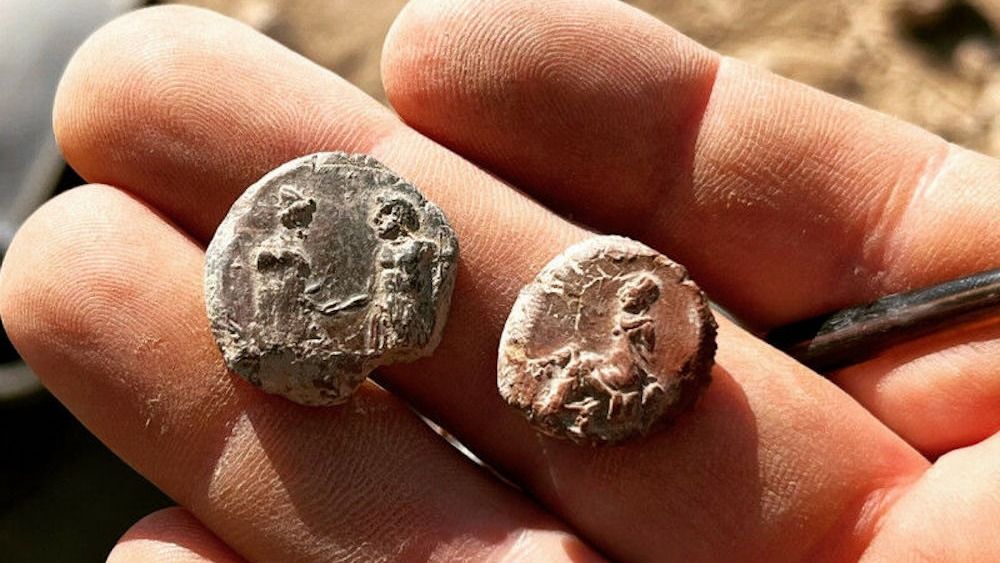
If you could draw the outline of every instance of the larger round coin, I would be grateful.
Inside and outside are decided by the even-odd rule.
[[[550,262],[520,293],[508,318],[501,339],[498,363],[498,388],[504,399],[523,413],[539,430],[550,435],[590,444],[616,443],[647,432],[656,424],[672,418],[690,406],[710,381],[710,369],[714,360],[716,323],[704,295],[688,277],[685,269],[649,247],[624,237],[602,236],[578,243]]]
[[[440,339],[455,279],[458,248],[455,234],[439,208],[425,199],[415,187],[369,156],[330,152],[303,156],[278,167],[248,188],[232,207],[207,249],[204,277],[206,304],[212,330],[228,368],[259,387],[303,404],[326,405],[344,402],[376,366],[412,360],[431,353]]]

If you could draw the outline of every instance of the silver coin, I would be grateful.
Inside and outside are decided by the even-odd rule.
[[[549,263],[520,293],[507,320],[500,342],[498,365],[498,389],[504,399],[523,413],[542,433],[583,443],[612,444],[640,435],[691,406],[710,380],[710,370],[714,359],[716,324],[705,296],[688,276],[685,269],[651,248],[630,239],[614,236],[600,236],[575,244]]]
[[[441,210],[400,177],[370,156],[330,152],[308,155],[283,164],[249,187],[231,208],[206,251],[204,281],[207,310],[213,333],[229,369],[261,388],[307,405],[329,405],[345,401],[376,366],[428,356],[437,346],[447,314],[457,268],[458,247],[455,235]]]

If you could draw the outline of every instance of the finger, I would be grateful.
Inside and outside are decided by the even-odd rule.
[[[1000,431],[1000,386],[996,366],[1000,353],[1000,321],[992,319],[968,325],[961,326],[894,347],[871,361],[844,369],[832,378],[880,418],[928,455],[933,456],[961,447],[978,443]]]
[[[198,563],[237,563],[245,561],[203,525],[187,510],[177,507],[156,511],[145,517],[131,527],[115,546],[107,559],[108,563],[161,563],[166,561],[179,563],[183,562]]]
[[[1000,518],[1000,505],[997,501],[1000,478],[1000,436],[994,436],[975,446],[954,451],[943,456],[935,463],[935,467],[914,484],[912,491],[897,503],[884,519],[883,531],[867,550],[864,559],[870,561],[983,561],[994,559],[1000,548],[1000,539],[991,524]]]
[[[505,0],[469,2],[411,1],[393,27],[384,50],[383,74],[389,99],[406,122],[535,194],[543,201],[601,228],[642,238],[686,265],[710,295],[749,324],[764,328],[903,290],[1000,265],[1000,169],[994,160],[954,147],[925,131],[715,54],[622,2],[567,0],[543,3]],[[1000,356],[996,331],[986,328],[960,339],[929,340],[874,365],[851,370],[838,380],[887,424],[924,451],[937,452],[980,440],[1000,429],[1000,389],[992,366]],[[899,363],[925,356],[919,364]]]
[[[203,251],[187,237],[133,197],[108,186],[92,186],[73,190],[49,202],[20,229],[4,261],[0,286],[0,312],[11,340],[48,388],[106,444],[173,498],[193,512],[216,535],[247,559],[273,561],[332,559],[484,559],[537,551],[557,560],[591,556],[557,521],[462,457],[397,400],[373,385],[363,388],[348,409],[312,409],[264,394],[227,373],[206,323],[201,282]]]
[[[187,34],[141,42],[127,59],[128,70],[107,81],[94,75],[102,60],[121,60],[122,41],[141,40],[138,28],[153,29],[184,19],[198,20],[209,16],[187,7],[170,6],[142,11],[112,24],[85,44],[63,76],[55,101],[54,130],[61,149],[74,168],[89,181],[131,188],[202,241],[208,240],[232,201],[232,186],[247,186],[258,178],[257,172],[298,156],[303,143],[319,147],[334,145],[348,151],[363,152],[398,126],[398,122],[338,77],[299,56],[284,56],[280,66],[258,66],[274,48],[270,43],[240,41],[228,25],[217,28],[203,23],[204,38]],[[275,85],[291,87],[276,97],[256,96],[257,92],[275,93]],[[317,120],[336,104],[336,119]],[[193,186],[189,171],[199,170],[198,182]],[[153,98],[162,95],[171,97],[169,105]],[[213,68],[223,59],[227,63],[224,69]],[[224,54],[207,50],[224,47]],[[136,23],[135,32],[126,27]]]
[[[560,249],[586,235],[459,158],[399,124],[373,101],[361,105],[356,91],[245,28],[205,13],[185,10],[159,10],[140,14],[101,33],[77,54],[61,87],[55,124],[65,153],[85,174],[126,181],[129,188],[148,200],[163,202],[176,221],[197,233],[210,233],[227,206],[246,186],[288,155],[335,149],[365,150],[416,183],[446,211],[462,242],[462,261],[443,341],[432,359],[387,370],[383,381],[445,426],[487,460],[528,489],[609,554],[624,559],[641,559],[666,552],[688,559],[716,559],[736,552],[794,558],[810,550],[852,553],[866,542],[889,498],[925,467],[926,462],[837,390],[739,330],[725,324],[720,337],[720,367],[701,408],[677,429],[631,447],[592,451],[540,438],[498,398],[495,385],[496,346],[506,314],[520,286]],[[229,131],[250,131],[262,112],[290,131],[272,134],[287,141],[273,150],[266,136],[244,134],[234,140]],[[199,147],[195,164],[184,151],[150,157],[134,148],[157,152],[159,147]],[[199,183],[208,162],[218,167],[209,186]],[[218,192],[203,203],[195,200],[203,188]],[[233,113],[221,108],[253,106],[254,113]],[[264,81],[249,73],[252,68],[267,69]],[[100,113],[95,108],[108,106],[133,109]],[[110,94],[119,84],[132,84],[131,90]],[[355,129],[341,125],[346,113]],[[323,108],[313,114],[293,108]],[[351,110],[340,112],[341,99]],[[148,168],[153,157],[159,169]]]
[[[976,238],[966,235],[942,237],[950,227],[996,224],[997,219],[977,207],[1000,198],[985,190],[999,176],[978,157],[953,148],[925,131],[713,53],[652,18],[622,3],[605,0],[562,0],[544,3],[507,0],[467,2],[412,1],[392,28],[384,53],[384,78],[389,98],[404,120],[525,187],[543,199],[607,229],[643,237],[666,249],[689,268],[728,308],[757,325],[770,326],[995,263],[1000,251],[978,251],[976,263],[954,260],[945,249],[962,249]]]

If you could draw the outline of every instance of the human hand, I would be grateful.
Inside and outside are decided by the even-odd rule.
[[[996,553],[1000,462],[1000,384],[993,367],[1000,352],[1000,328],[986,323],[927,337],[835,374],[835,386],[721,317],[715,379],[698,405],[668,430],[622,447],[592,449],[538,436],[495,392],[496,345],[516,292],[553,256],[590,233],[556,214],[644,241],[684,264],[712,298],[757,330],[999,264],[1000,168],[994,160],[949,145],[926,132],[709,52],[666,26],[616,1],[506,0],[466,2],[413,0],[389,34],[383,68],[386,91],[401,120],[347,83],[245,27],[205,11],[174,7],[143,10],[108,25],[83,46],[66,72],[56,102],[55,131],[68,161],[91,183],[50,201],[21,228],[0,277],[0,315],[15,345],[53,393],[111,448],[186,508],[157,513],[133,527],[112,554],[121,560],[150,560],[171,551],[204,560],[485,559],[589,560],[599,552],[618,560],[782,560],[942,558],[977,561]],[[226,372],[205,318],[201,280],[203,248],[231,203],[244,188],[278,163],[320,149],[370,153],[411,181],[446,211],[462,242],[462,260],[445,337],[432,358],[384,370],[351,403],[331,409],[306,408],[263,393]],[[407,403],[440,423],[523,492],[475,466],[425,427]],[[551,206],[543,209],[511,185]]]

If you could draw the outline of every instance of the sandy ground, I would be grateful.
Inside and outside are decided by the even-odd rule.
[[[717,51],[764,66],[778,73],[921,125],[955,142],[1000,157],[1000,0],[700,0],[693,2],[658,0],[631,0],[634,4]],[[243,20],[326,67],[331,68],[379,99],[384,99],[378,69],[382,39],[404,0],[184,0]]]

